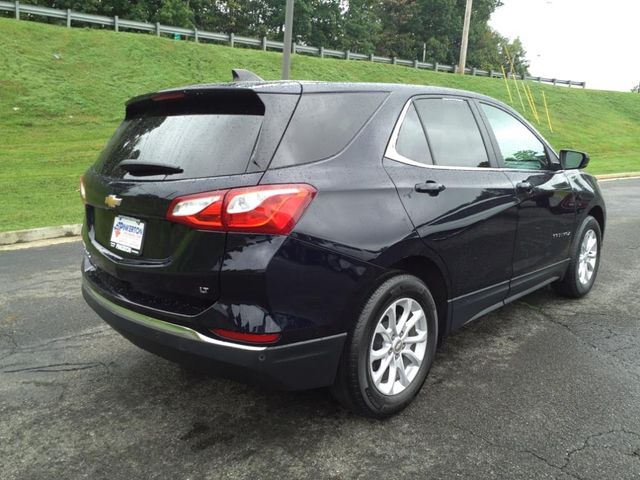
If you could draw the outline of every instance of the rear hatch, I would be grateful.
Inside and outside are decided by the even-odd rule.
[[[151,308],[186,315],[195,315],[214,303],[219,293],[219,272],[225,248],[226,233],[195,229],[165,219],[172,200],[189,194],[257,185],[272,157],[299,98],[300,86],[296,83],[247,88],[231,85],[168,91],[136,98],[128,103],[126,116],[94,165],[83,177],[86,200],[85,240],[94,268],[90,272],[93,281],[116,296]]]

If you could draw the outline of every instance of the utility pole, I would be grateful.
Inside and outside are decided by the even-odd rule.
[[[285,19],[285,27],[284,38],[283,53],[282,72],[281,76],[282,80],[288,80],[289,78],[292,43],[293,16],[294,10],[294,0],[286,0]]]
[[[459,73],[464,76],[466,65],[466,58],[467,54],[468,40],[472,7],[473,0],[466,0],[466,8],[465,12],[461,45],[459,63]]]

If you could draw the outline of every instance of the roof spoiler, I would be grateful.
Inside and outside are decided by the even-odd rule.
[[[251,82],[260,82],[265,81],[260,77],[251,71],[244,69],[232,69],[232,76],[234,82],[240,82],[244,81]]]

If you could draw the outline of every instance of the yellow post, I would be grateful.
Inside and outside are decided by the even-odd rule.
[[[535,101],[530,85],[527,85],[533,108],[537,123],[540,124],[540,120],[537,108]]]
[[[522,98],[516,77],[514,74],[514,66],[506,44],[502,46],[504,46],[505,52],[507,55],[510,67],[510,72],[512,75],[521,106],[524,114],[526,111],[525,105],[522,99]]]
[[[550,117],[547,103],[546,98],[544,91],[542,91],[542,96],[545,109],[546,113],[546,115],[549,127],[551,133],[553,133],[553,130]]]
[[[522,82],[523,84],[523,88],[527,97],[529,104],[531,110],[534,118],[537,122],[539,125],[539,118],[537,114],[533,97],[528,86],[523,79]]]
[[[521,106],[524,114],[526,111],[525,105],[522,98],[520,90],[518,86],[518,84],[515,74],[514,76],[512,71],[512,77],[514,81],[514,82]]]
[[[535,120],[535,116],[534,111],[532,104],[531,99],[529,96],[529,95],[526,84],[525,85],[524,79],[521,79],[523,91],[524,91],[527,102],[533,116]]]
[[[508,94],[510,101],[511,104],[513,104],[513,99],[510,88],[508,82],[507,75],[506,73],[503,65],[501,65],[502,72]]]

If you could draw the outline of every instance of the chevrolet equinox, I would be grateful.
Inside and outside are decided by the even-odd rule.
[[[399,411],[411,402],[423,385],[441,339],[467,323],[550,283],[559,294],[576,298],[589,293],[598,271],[606,211],[596,179],[582,170],[590,160],[585,153],[567,150],[557,152],[519,113],[492,98],[464,91],[412,85],[265,81],[248,71],[234,71],[234,83],[190,86],[143,95],[127,101],[125,118],[95,163],[81,179],[81,194],[85,207],[84,227],[83,294],[89,305],[118,332],[138,346],[163,357],[229,378],[290,390],[330,386],[334,396],[348,408],[365,415],[383,417]]]

